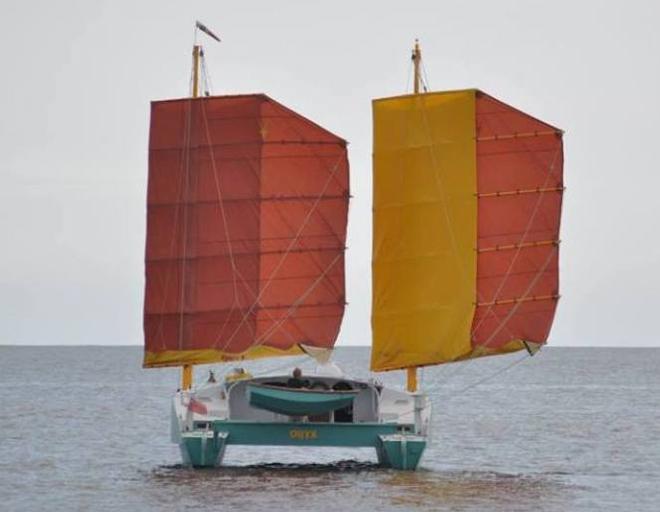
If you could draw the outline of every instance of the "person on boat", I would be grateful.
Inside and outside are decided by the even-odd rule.
[[[293,371],[292,376],[288,379],[287,383],[287,387],[294,388],[304,388],[309,387],[309,383],[306,379],[302,379],[302,373],[301,369],[296,367]]]

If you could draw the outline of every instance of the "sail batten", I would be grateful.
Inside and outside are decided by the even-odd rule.
[[[372,326],[373,333],[372,370],[387,370],[444,363],[520,350],[546,343],[559,297],[558,282],[559,229],[563,186],[563,162],[562,131],[477,90],[465,90],[388,98],[374,101],[374,237]]]
[[[169,366],[300,353],[299,343],[330,349],[336,340],[344,310],[344,258],[349,187],[346,142],[264,95],[238,95],[152,102],[147,220],[145,315],[145,366]]]

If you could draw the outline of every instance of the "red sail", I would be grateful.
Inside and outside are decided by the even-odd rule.
[[[485,353],[498,352],[511,340],[521,340],[533,344],[546,343],[558,300],[558,277],[559,233],[563,186],[563,148],[561,131],[478,91],[476,102],[477,140],[478,237],[477,242],[477,306],[472,327],[472,345]]]
[[[147,206],[146,285],[144,314],[145,366],[165,366],[297,353],[299,344],[328,348],[335,344],[345,306],[344,258],[349,190],[349,175],[345,141],[262,94],[152,102],[149,154],[149,177]]]

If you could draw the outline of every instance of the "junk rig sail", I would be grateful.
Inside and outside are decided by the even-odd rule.
[[[562,131],[476,89],[425,93],[373,100],[374,138],[373,177],[373,288],[372,321],[373,333],[372,370],[381,371],[432,365],[526,349],[533,352],[548,339],[559,295],[558,282],[559,233],[563,186],[563,156]],[[417,45],[412,60],[422,58]]]
[[[349,171],[345,141],[265,95],[197,97],[153,102],[151,106],[146,251],[146,287],[144,311],[145,367],[172,366],[302,353],[299,344],[331,349],[337,337],[345,307],[344,258],[349,190]]]

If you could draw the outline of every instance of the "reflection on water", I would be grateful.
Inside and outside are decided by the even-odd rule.
[[[325,509],[334,507],[338,510],[353,509],[359,504],[382,510],[483,510],[497,503],[497,510],[528,510],[543,504],[543,510],[561,510],[571,492],[571,487],[551,475],[521,475],[490,472],[420,470],[416,472],[404,472],[381,468],[378,464],[353,460],[343,460],[327,464],[286,464],[276,463],[221,467],[213,469],[193,470],[180,465],[158,467],[145,475],[150,487],[158,488],[161,494],[197,494],[206,503],[221,503],[236,509],[270,506],[285,492],[291,507]]]

